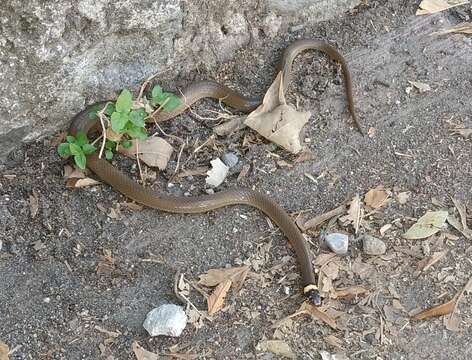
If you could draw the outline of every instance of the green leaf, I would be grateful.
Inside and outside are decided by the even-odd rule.
[[[130,91],[126,89],[123,89],[121,93],[117,99],[115,107],[117,112],[127,113],[130,111],[132,104],[132,95]]]
[[[74,156],[74,160],[77,165],[80,169],[85,169],[86,162],[86,158],[84,154],[82,153],[79,154]]]
[[[152,90],[151,94],[152,98],[159,98],[163,93],[162,89],[159,85],[155,85]]]
[[[116,144],[114,141],[108,140],[107,139],[105,146],[105,148],[109,150],[113,150],[115,148]]]
[[[144,108],[141,108],[135,111],[131,111],[129,115],[129,120],[136,126],[140,127],[144,127],[145,125],[145,120],[146,113],[144,110]]]
[[[128,140],[124,140],[121,142],[121,146],[126,149],[129,149],[132,145],[132,143]]]
[[[147,138],[147,134],[146,129],[142,127],[137,127],[133,126],[129,128],[128,128],[126,132],[132,138],[143,140]]]
[[[74,136],[70,135],[69,134],[66,138],[67,142],[70,143],[76,143],[76,138]]]
[[[113,152],[110,150],[106,150],[105,152],[105,156],[107,160],[111,160],[113,157]]]
[[[70,148],[70,144],[68,143],[62,143],[58,145],[58,152],[61,157],[71,156]]]
[[[125,127],[129,119],[129,118],[128,114],[119,112],[114,112],[111,116],[111,118],[112,130],[116,132],[117,133],[121,132]]]
[[[164,94],[166,97],[164,101],[162,102],[163,106],[163,109],[166,111],[171,111],[175,109],[179,106],[181,105],[181,99],[177,96],[171,93],[164,93]]]
[[[69,145],[70,151],[72,155],[78,155],[83,154],[81,147],[74,143],[70,143]]]
[[[116,111],[115,109],[115,105],[111,103],[108,103],[106,108],[104,112],[105,115],[109,116],[113,115],[111,114]]]
[[[80,131],[77,133],[76,140],[76,144],[80,146],[84,146],[83,145],[88,143],[88,139],[86,133],[82,131]]]
[[[86,155],[90,154],[96,151],[96,147],[90,144],[84,144],[82,147],[83,153]]]

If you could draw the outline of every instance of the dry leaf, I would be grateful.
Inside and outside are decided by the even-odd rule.
[[[459,135],[467,139],[468,138],[472,135],[472,128],[466,128],[458,127],[451,130],[450,131],[451,133],[455,135]]]
[[[290,347],[285,341],[281,340],[266,340],[260,342],[257,346],[258,351],[268,352],[291,359],[297,359],[296,354],[292,351]]]
[[[427,92],[427,91],[431,91],[431,87],[428,84],[420,82],[414,81],[408,81],[409,83],[419,90],[420,93]]]
[[[34,190],[33,189],[32,195],[29,196],[30,210],[31,218],[35,218],[39,210],[39,198],[38,193]]]
[[[9,350],[10,352],[8,345],[3,342],[0,339],[0,360],[9,360]]]
[[[228,167],[218,158],[210,161],[212,168],[207,172],[206,183],[211,186],[216,187],[222,184],[226,177],[229,171],[229,167]]]
[[[415,15],[428,15],[443,11],[456,6],[467,4],[469,0],[423,0],[420,4],[418,9]]]
[[[461,317],[457,314],[453,312],[453,313],[450,314],[445,316],[444,319],[444,324],[447,329],[451,331],[457,332],[461,330],[460,329]]]
[[[324,336],[324,341],[330,345],[334,347],[341,348],[343,348],[343,341],[335,336],[333,335],[329,335],[325,337]]]
[[[460,200],[452,198],[452,200],[455,206],[459,213],[461,221],[462,228],[461,228],[460,232],[463,233],[466,238],[471,239],[472,237],[472,230],[469,229],[467,223],[467,212],[466,207]]]
[[[172,146],[166,141],[159,137],[156,136],[150,137],[144,140],[139,140],[137,139],[131,140],[132,145],[130,148],[126,149],[119,145],[117,151],[131,158],[135,159],[138,150],[139,155],[139,159],[149,166],[152,167],[157,167],[161,170],[165,169],[173,151]]]
[[[159,360],[159,355],[148,351],[141,347],[135,340],[132,344],[132,349],[137,359],[138,360]]]
[[[224,300],[232,284],[232,281],[228,279],[217,286],[211,295],[207,298],[208,310],[208,315],[211,316],[220,310],[221,310],[224,304]]]
[[[208,170],[209,170],[207,166],[202,166],[191,169],[188,169],[180,171],[177,176],[178,177],[180,178],[190,176],[202,176],[207,174]]]
[[[406,239],[423,239],[428,237],[436,233],[442,229],[444,225],[448,215],[448,211],[429,211],[424,215],[413,225],[410,228],[403,236]]]
[[[383,236],[384,236],[384,235],[392,226],[392,224],[388,223],[390,224],[386,224],[382,226],[379,230],[380,235]]]
[[[211,269],[206,273],[199,276],[199,284],[210,287],[213,287],[227,280],[231,280],[234,286],[236,292],[240,290],[249,272],[249,266],[242,266],[242,267]]]
[[[356,195],[352,200],[349,207],[348,214],[348,218],[353,224],[354,229],[356,234],[358,233],[361,221],[362,221],[363,214],[362,203],[358,194],[356,194]]]
[[[311,116],[311,112],[299,112],[294,108],[286,103],[283,91],[282,76],[283,72],[279,72],[276,78],[265,95],[262,104],[247,117],[245,124],[269,140],[295,154],[299,153],[302,148],[300,138],[300,134],[303,127]]]
[[[339,206],[336,208],[323,214],[317,216],[307,221],[301,226],[301,230],[304,231],[308,229],[316,227],[326,221],[336,216],[343,215],[346,211],[346,207],[343,203],[343,205]]]
[[[450,33],[457,33],[472,34],[472,23],[470,22],[464,22],[448,29],[446,29],[436,32],[435,32],[430,35],[444,35]]]
[[[322,321],[323,322],[332,328],[336,330],[338,329],[338,327],[335,320],[328,315],[317,307],[307,302],[304,302],[301,306],[299,310],[300,311],[305,311],[312,316],[318,320]]]
[[[416,276],[420,273],[426,271],[430,268],[436,263],[440,260],[446,255],[448,251],[439,251],[441,252],[436,252],[432,255],[422,260],[418,263],[417,268],[414,275]]]
[[[123,134],[117,133],[113,131],[111,126],[109,126],[106,130],[106,139],[112,141],[116,142],[116,143],[120,142],[123,136]]]
[[[397,194],[397,201],[401,204],[406,204],[410,197],[411,193],[409,192],[401,192]]]
[[[213,128],[213,132],[220,136],[226,136],[231,134],[242,129],[246,126],[244,122],[246,118],[245,116],[240,116],[242,117],[236,117],[232,119],[228,120],[228,121]]]
[[[365,196],[364,199],[365,204],[370,207],[374,209],[376,209],[380,207],[386,203],[389,197],[387,191],[380,186],[376,188],[369,190]]]
[[[103,252],[103,256],[101,256],[96,268],[97,275],[98,274],[111,274],[115,268],[116,267],[115,262],[117,261],[113,258],[112,253],[110,250],[104,249]]]
[[[78,188],[92,186],[97,185],[102,183],[94,179],[86,177],[87,178],[72,178],[68,179],[66,183],[66,187],[71,188]]]
[[[331,298],[336,299],[344,299],[351,300],[356,297],[368,293],[368,289],[365,288],[360,286],[349,286],[351,287],[341,288],[336,290],[331,294]]]
[[[455,308],[456,300],[454,299],[452,300],[451,300],[446,303],[433,307],[420,312],[412,317],[415,320],[425,320],[430,318],[444,315],[449,314],[453,312]]]
[[[294,161],[294,163],[299,163],[315,159],[315,156],[313,152],[308,148],[304,148],[299,154],[297,157]]]

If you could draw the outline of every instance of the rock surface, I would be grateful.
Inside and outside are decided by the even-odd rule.
[[[178,76],[190,81],[189,73],[192,69],[210,68],[232,58],[236,50],[248,45],[249,41],[260,42],[258,28],[262,29],[265,37],[272,38],[288,29],[287,25],[319,21],[355,6],[360,1],[344,0],[329,2],[328,11],[323,11],[323,17],[319,17],[320,9],[325,9],[329,1],[318,2],[314,0],[294,1],[268,0],[264,2],[247,2],[215,0],[192,2],[180,0],[119,0],[81,0],[74,2],[63,0],[47,1],[33,0],[26,6],[20,0],[5,0],[0,8],[0,85],[2,89],[0,100],[0,162],[23,141],[28,141],[64,128],[74,114],[88,104],[97,100],[115,97],[115,92],[125,87],[135,89],[146,79],[154,74],[168,70],[159,80],[165,82]]]
[[[186,325],[187,321],[187,316],[180,305],[169,304],[164,304],[150,311],[147,316],[143,324],[143,326],[151,336],[156,336],[161,335],[177,337],[180,336]]]
[[[326,245],[327,245],[329,249],[338,255],[346,255],[348,252],[349,240],[349,236],[345,234],[339,233],[331,233],[324,236],[324,241]]]

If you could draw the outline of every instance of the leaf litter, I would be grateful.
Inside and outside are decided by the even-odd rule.
[[[414,224],[408,230],[403,236],[406,239],[422,239],[427,238],[435,234],[444,228],[445,223],[448,216],[448,211],[428,211]]]
[[[468,0],[422,0],[416,13],[416,15],[428,15],[443,11],[457,6],[463,5],[468,3]]]
[[[132,145],[128,148],[118,147],[118,151],[122,154],[135,160],[137,153],[140,160],[150,167],[157,167],[160,171],[165,169],[174,149],[165,139],[155,136],[151,136],[144,140],[134,139],[130,141]]]

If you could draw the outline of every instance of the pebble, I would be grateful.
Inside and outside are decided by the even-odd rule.
[[[348,235],[340,233],[331,233],[324,236],[324,241],[330,250],[337,254],[338,255],[345,255],[348,253],[349,237]]]
[[[221,159],[222,159],[223,163],[230,168],[234,167],[238,162],[239,160],[238,156],[234,153],[232,152],[228,152],[223,155]]]
[[[148,314],[143,324],[143,326],[151,336],[163,335],[176,337],[180,336],[186,326],[187,320],[187,316],[181,306],[170,304],[165,304],[151,310]]]
[[[386,250],[386,244],[381,240],[377,238],[370,235],[364,235],[360,238],[362,238],[363,244],[363,252],[369,255],[380,255],[385,254]]]

